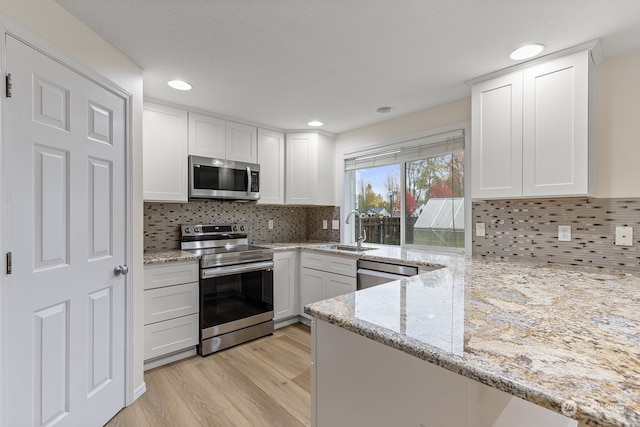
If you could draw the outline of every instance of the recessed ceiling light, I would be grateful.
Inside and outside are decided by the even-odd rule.
[[[192,85],[186,82],[178,80],[173,80],[168,82],[168,85],[173,88],[178,90],[187,91],[192,89]]]
[[[307,125],[315,127],[323,126],[323,122],[319,121],[311,121],[307,123]]]
[[[510,54],[510,58],[514,60],[519,60],[528,59],[533,57],[541,53],[545,48],[545,46],[541,44],[530,44],[532,45],[527,45],[519,48],[515,50]]]
[[[382,106],[384,107],[380,107],[375,110],[379,113],[388,113],[394,110],[394,107],[388,106]]]

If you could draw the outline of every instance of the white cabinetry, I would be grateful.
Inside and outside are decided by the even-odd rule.
[[[226,159],[229,160],[250,163],[257,163],[258,156],[257,153],[257,128],[243,124],[227,121],[225,125],[226,131]]]
[[[189,154],[199,156],[213,158],[220,158],[224,159],[226,154],[225,137],[226,132],[225,127],[225,121],[214,117],[193,113],[189,113]]]
[[[145,102],[143,114],[143,196],[145,201],[187,202],[188,198],[187,152],[187,112],[182,110],[152,103]]]
[[[590,51],[586,50],[540,63],[509,74],[474,84],[472,91],[472,197],[478,199],[521,197],[566,196],[592,195],[594,191],[595,165],[594,135],[592,131],[594,109],[594,66]]]
[[[274,321],[277,321],[298,315],[298,288],[297,284],[298,268],[298,251],[292,251],[274,252],[274,274],[273,278],[274,282]]]
[[[287,133],[286,138],[286,189],[285,196],[287,204],[308,205],[334,205],[334,149],[335,142],[334,138],[315,132],[306,132],[304,133]]]
[[[251,163],[257,163],[257,127],[226,121],[215,117],[189,112],[189,154],[199,156]]]
[[[302,309],[305,305],[351,292],[355,292],[357,288],[357,281],[356,277],[357,265],[357,260],[353,258],[320,254],[316,252],[305,252],[303,251],[300,256],[301,271],[300,272],[300,314],[305,317],[310,319],[311,317],[304,313]]]
[[[199,337],[199,291],[198,274],[199,270],[197,261],[145,265],[144,292],[144,350],[145,370],[154,367],[177,360],[180,358],[195,354],[195,347],[198,343]]]
[[[258,162],[260,165],[260,195],[259,204],[284,204],[285,184],[285,141],[284,134],[279,132],[258,128]]]

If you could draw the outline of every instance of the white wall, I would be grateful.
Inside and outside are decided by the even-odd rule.
[[[640,50],[606,59],[597,67],[596,90],[597,118],[596,122],[597,148],[597,198],[608,198],[640,197],[640,133],[638,129],[640,122]]]
[[[134,357],[133,390],[137,389],[143,385],[143,311],[142,307],[143,301],[143,208],[142,185],[142,105],[143,93],[142,70],[131,61],[67,12],[52,0],[2,0],[0,4],[0,22],[10,28],[15,28],[16,23],[38,36],[73,60],[103,76],[133,95],[131,117],[133,152],[132,158],[133,168],[133,250],[133,264],[129,278],[135,283],[134,290]]]

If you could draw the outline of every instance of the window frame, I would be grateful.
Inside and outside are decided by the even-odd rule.
[[[382,245],[404,249],[427,250],[436,250],[440,252],[460,253],[462,251],[467,256],[471,256],[472,248],[472,225],[471,220],[472,216],[471,185],[470,181],[471,173],[471,131],[470,122],[466,121],[448,126],[434,129],[394,140],[360,147],[344,153],[342,162],[343,182],[343,207],[350,207],[341,209],[341,219],[342,225],[341,242],[346,243],[355,243],[356,221],[351,221],[350,225],[345,223],[347,216],[352,211],[351,206],[356,197],[355,170],[348,171],[345,167],[346,160],[362,153],[378,150],[383,150],[391,145],[396,145],[408,143],[405,147],[419,146],[419,140],[409,145],[410,141],[458,130],[463,130],[464,134],[464,219],[465,235],[464,248],[457,248],[406,243],[406,220],[405,216],[406,198],[406,162],[400,162],[400,181],[402,188],[400,199],[401,218],[400,225],[400,245]]]

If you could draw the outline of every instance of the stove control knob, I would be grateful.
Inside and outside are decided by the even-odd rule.
[[[188,227],[187,226],[184,230],[185,234],[189,234],[191,233],[191,229]]]
[[[195,227],[194,230],[195,233],[201,233],[202,231],[201,227]]]
[[[234,225],[232,229],[233,229],[233,230],[235,233],[238,229],[238,227]]]
[[[245,229],[245,227],[244,226],[240,226],[240,231],[244,231]]]

